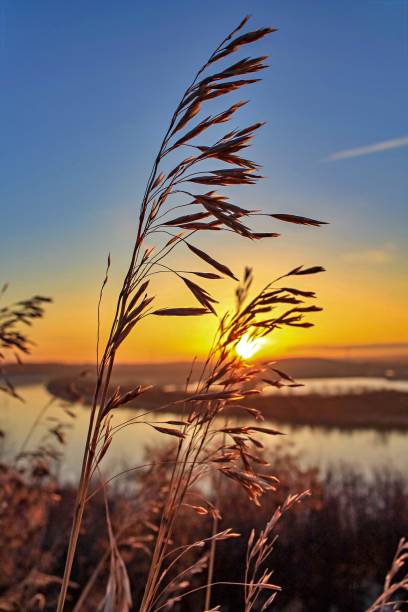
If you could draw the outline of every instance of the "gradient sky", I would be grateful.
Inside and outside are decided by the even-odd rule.
[[[408,160],[408,5],[406,0],[344,0],[340,2],[287,0],[139,2],[135,0],[116,3],[104,0],[80,2],[2,0],[0,7],[0,156],[0,281],[10,281],[9,300],[40,293],[55,297],[46,317],[35,329],[35,359],[90,361],[94,356],[96,303],[108,251],[112,254],[112,276],[103,313],[108,322],[115,291],[126,264],[136,225],[138,205],[154,155],[175,105],[197,68],[229,30],[247,13],[252,13],[254,28],[272,24],[280,30],[256,46],[259,52],[273,55],[263,83],[243,93],[253,99],[236,120],[242,126],[257,120],[268,121],[251,152],[251,158],[262,163],[268,179],[255,187],[243,187],[233,201],[270,212],[294,212],[328,220],[331,225],[316,229],[279,225],[284,236],[271,242],[254,243],[234,239],[199,238],[197,242],[239,272],[245,264],[252,265],[259,284],[295,265],[324,265],[328,272],[301,284],[317,290],[325,312],[315,318],[315,329],[279,333],[263,352],[268,353],[317,352],[319,346],[381,345],[408,343],[407,288]],[[147,320],[140,332],[133,335],[121,353],[123,361],[151,361],[187,359],[204,353],[216,321],[209,317],[186,321]],[[193,303],[175,279],[162,279],[160,305]],[[228,281],[210,287],[224,306],[230,302],[234,284]]]

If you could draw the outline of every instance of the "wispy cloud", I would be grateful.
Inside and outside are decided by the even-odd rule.
[[[385,264],[391,262],[394,258],[397,251],[397,246],[392,243],[386,243],[375,248],[371,248],[348,252],[343,255],[343,260],[352,263],[375,264]]]
[[[408,136],[383,141],[369,145],[336,152],[330,155],[325,159],[328,161],[333,161],[369,155],[385,151],[408,146]]]

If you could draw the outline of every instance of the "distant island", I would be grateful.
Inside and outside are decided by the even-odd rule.
[[[245,405],[259,409],[267,420],[293,425],[306,425],[344,429],[375,428],[379,430],[408,429],[408,393],[396,390],[367,390],[360,393],[345,392],[338,395],[315,393],[304,395],[288,395],[281,393],[272,396],[254,397],[245,401]],[[173,402],[185,397],[182,388],[191,364],[181,362],[164,364],[138,364],[118,365],[111,386],[111,393],[118,384],[124,392],[138,384],[151,384],[154,388],[129,405],[130,409],[151,408],[177,412],[177,406],[168,406]],[[53,363],[34,363],[20,366],[14,364],[7,367],[7,373],[15,385],[43,384],[51,394],[69,401],[77,401],[85,405],[89,404],[93,395],[95,376],[94,367],[87,365],[73,365]],[[347,361],[311,358],[280,359],[278,367],[297,379],[363,377],[387,377],[396,380],[408,380],[408,363],[371,361],[367,362]],[[228,409],[238,417],[243,413],[241,407]]]

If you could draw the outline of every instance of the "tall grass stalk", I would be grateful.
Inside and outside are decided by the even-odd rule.
[[[249,332],[253,339],[266,336],[278,327],[294,324],[307,327],[311,324],[302,320],[304,312],[314,312],[320,310],[317,306],[298,306],[298,299],[286,291],[298,292],[288,287],[271,289],[273,283],[269,284],[250,300],[249,294],[252,283],[252,272],[246,268],[243,281],[236,293],[237,303],[235,312],[228,313],[220,319],[218,333],[198,380],[196,391],[185,398],[185,412],[182,432],[171,476],[169,493],[165,502],[141,609],[145,612],[155,609],[167,592],[162,579],[169,573],[164,564],[169,554],[168,545],[171,540],[180,509],[189,503],[189,496],[194,494],[194,488],[202,480],[213,474],[231,479],[240,485],[255,504],[260,506],[260,499],[264,492],[275,489],[278,479],[264,473],[262,467],[268,464],[250,448],[263,449],[263,443],[257,437],[260,433],[273,436],[280,435],[279,431],[258,423],[263,420],[261,412],[241,404],[247,398],[261,393],[265,386],[296,386],[295,381],[290,376],[268,364],[262,366],[245,364],[234,350],[240,338]],[[229,426],[229,410],[238,406],[254,420],[255,424]],[[208,605],[211,596],[212,570],[218,535],[213,533],[210,552],[206,599]],[[207,502],[198,507],[190,504],[199,514],[209,514],[216,523],[220,517],[218,509]],[[277,309],[284,305],[283,313]],[[288,301],[291,307],[285,310]],[[278,311],[271,316],[272,309]]]
[[[237,206],[214,190],[219,187],[252,184],[262,178],[258,173],[259,165],[239,155],[263,123],[257,122],[242,129],[234,129],[207,142],[196,141],[230,120],[246,102],[240,101],[219,112],[199,118],[202,108],[213,100],[236,91],[259,80],[247,77],[265,69],[265,56],[241,59],[212,73],[213,65],[224,60],[237,51],[275,31],[272,27],[240,34],[249,19],[245,18],[218,46],[198,72],[177,106],[153,164],[141,204],[135,241],[104,351],[99,359],[99,326],[98,336],[97,378],[90,416],[63,579],[56,612],[63,612],[91,479],[100,462],[108,451],[115,431],[111,424],[113,410],[128,403],[146,391],[145,387],[139,386],[124,395],[118,390],[111,392],[111,379],[118,350],[136,325],[149,316],[197,316],[216,314],[214,297],[190,277],[213,280],[225,277],[236,278],[235,274],[222,262],[191,243],[197,233],[227,231],[251,240],[278,237],[276,232],[257,232],[242,222],[262,213]],[[178,448],[142,603],[140,609],[144,612],[151,610],[159,595],[163,565],[178,509],[183,504],[192,484],[202,477],[205,470],[197,470],[208,441],[216,435],[211,429],[214,417],[232,401],[240,396],[234,381],[223,380],[224,374],[232,375],[237,365],[237,357],[229,358],[230,352],[243,333],[251,333],[255,337],[265,335],[282,324],[306,327],[312,324],[302,322],[303,313],[318,310],[316,306],[300,307],[299,291],[291,288],[274,289],[270,283],[256,298],[238,310],[230,320],[221,319],[217,348],[210,355],[197,394],[185,400],[189,407],[200,405],[205,417],[201,419],[194,407],[188,410],[188,421],[180,423],[181,429],[168,422],[164,428],[158,423],[150,423],[156,430],[179,439]],[[156,298],[151,291],[151,279],[158,273],[172,273],[187,288],[199,306],[176,308],[169,305],[155,309],[152,304]],[[272,486],[270,481],[253,475],[247,476],[229,466],[221,469],[225,475],[241,482],[256,503],[263,489]],[[167,258],[176,247],[187,248],[189,254],[208,265],[212,271],[178,270],[172,268]],[[276,221],[318,226],[323,222],[305,217],[280,213],[263,213]],[[283,304],[290,304],[292,308],[278,316],[258,321],[257,316]],[[309,274],[321,271],[320,267],[306,268],[299,267],[282,277]],[[224,395],[211,395],[211,386],[215,381],[225,386]],[[213,160],[224,162],[226,167],[208,170],[206,166]],[[108,257],[108,266],[98,305],[98,321],[102,292],[108,278],[110,262]],[[209,186],[210,191],[196,193],[199,185]],[[171,213],[180,208],[185,209],[183,215],[174,217]],[[241,431],[243,439],[252,438],[252,431]],[[146,246],[146,239],[156,244],[154,248]],[[314,297],[313,292],[303,292],[304,297]],[[245,457],[244,451],[236,448],[235,452]],[[229,537],[224,533],[218,539]],[[171,167],[163,170],[165,163]],[[188,157],[182,152],[187,148]]]

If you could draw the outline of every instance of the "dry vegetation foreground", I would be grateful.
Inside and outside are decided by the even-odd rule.
[[[214,572],[215,581],[242,581],[247,539],[252,527],[262,528],[275,508],[291,493],[311,488],[313,494],[288,514],[279,526],[277,539],[269,564],[274,569],[273,582],[283,587],[272,608],[278,611],[318,612],[337,611],[362,612],[380,591],[383,580],[401,534],[408,532],[408,482],[390,473],[377,474],[372,481],[353,471],[320,476],[316,470],[302,470],[294,457],[280,451],[271,459],[270,474],[279,474],[282,483],[276,492],[268,493],[261,508],[256,508],[234,483],[224,482],[222,488],[220,530],[225,525],[242,534],[239,538],[218,543]],[[0,471],[3,513],[0,537],[0,612],[45,610],[54,611],[63,567],[74,492],[70,487],[60,487],[54,478],[17,471],[3,464]],[[159,453],[148,450],[149,461],[155,460],[157,465],[140,472],[131,472],[119,488],[113,483],[109,490],[109,506],[119,548],[128,570],[135,610],[140,602],[152,552],[152,547],[170,472],[164,461],[172,455],[168,448]],[[66,609],[76,611],[79,597],[85,592],[80,609],[84,612],[96,610],[105,592],[109,571],[109,547],[107,542],[103,494],[99,493],[88,504]],[[176,547],[212,536],[212,518],[186,509],[178,519],[173,539]],[[188,561],[195,567],[174,585],[174,596],[202,584],[207,546],[191,547]],[[219,585],[214,588],[214,601],[220,602],[222,612],[243,610],[243,590]],[[175,610],[195,612],[202,609],[202,593],[198,592],[173,603]],[[173,568],[173,577],[185,567],[185,563]]]

